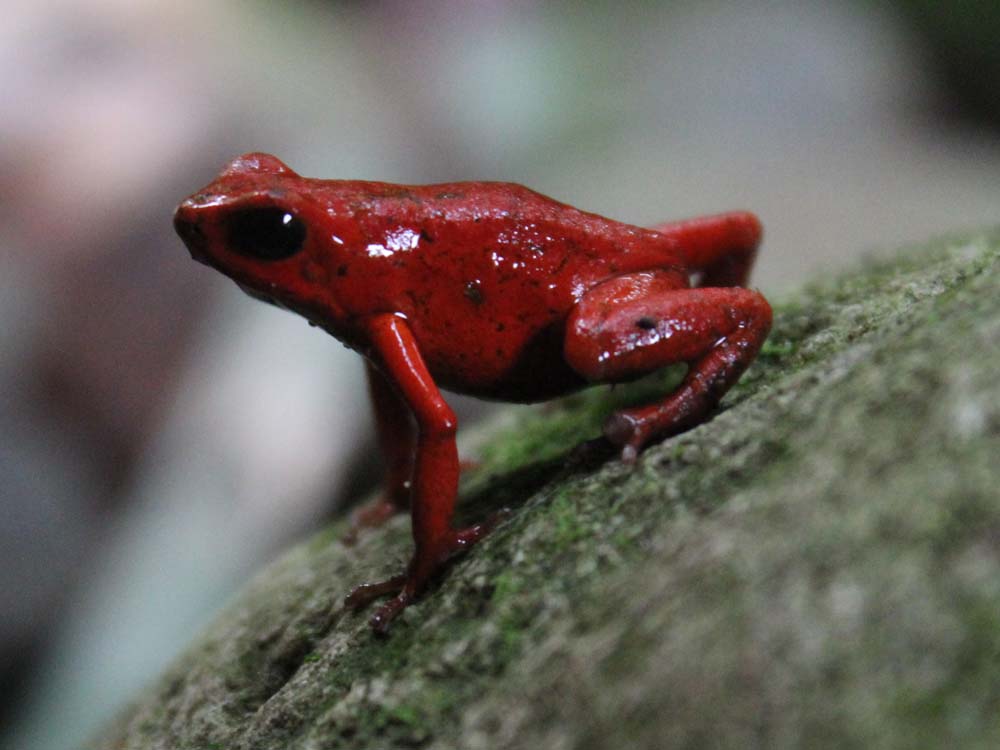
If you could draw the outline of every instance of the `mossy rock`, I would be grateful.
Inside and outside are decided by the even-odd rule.
[[[95,747],[188,750],[426,747],[431,748],[859,748],[1000,746],[1000,233],[985,233],[914,248],[838,279],[818,282],[776,305],[776,325],[761,355],[710,422],[646,450],[631,468],[602,448],[573,449],[596,434],[610,403],[627,403],[669,388],[671,374],[611,391],[602,388],[510,417],[483,444],[481,466],[463,480],[463,512],[473,517],[510,505],[512,517],[448,571],[438,587],[405,613],[384,640],[371,634],[364,614],[347,613],[339,605],[352,584],[397,571],[409,553],[408,522],[402,517],[351,547],[342,546],[343,522],[326,530],[262,572],[191,649],[109,729]]]

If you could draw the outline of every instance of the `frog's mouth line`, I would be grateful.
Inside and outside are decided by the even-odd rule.
[[[256,300],[270,304],[279,307],[284,307],[275,298],[257,290],[246,284],[236,281],[235,282],[238,287],[245,293]]]

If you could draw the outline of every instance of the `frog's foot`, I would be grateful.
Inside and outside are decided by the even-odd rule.
[[[452,532],[444,544],[435,545],[432,549],[420,548],[411,561],[406,572],[376,583],[360,584],[345,599],[345,607],[356,611],[366,606],[374,600],[390,594],[396,595],[380,607],[370,619],[369,624],[377,634],[384,635],[388,630],[390,623],[411,603],[421,594],[452,558],[466,551],[485,536],[501,521],[509,516],[509,510],[503,509],[485,521],[462,530]]]
[[[620,459],[627,464],[634,464],[640,451],[655,437],[662,436],[679,431],[688,423],[695,421],[672,418],[668,411],[657,405],[624,410],[613,413],[605,422],[603,432],[608,441],[621,449]]]
[[[406,505],[395,502],[384,494],[374,500],[358,507],[351,516],[351,529],[341,538],[344,544],[350,546],[356,543],[359,535],[362,530],[381,526],[397,514],[407,510]]]

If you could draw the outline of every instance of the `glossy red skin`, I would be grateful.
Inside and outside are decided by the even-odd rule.
[[[401,592],[372,621],[380,630],[421,590],[447,557],[477,540],[489,526],[457,531],[450,528],[458,474],[454,416],[436,388],[516,402],[547,399],[594,382],[621,382],[680,360],[692,364],[687,381],[662,402],[613,415],[604,431],[629,460],[651,438],[691,426],[703,417],[752,360],[770,327],[770,307],[758,293],[736,287],[745,283],[760,237],[760,223],[749,213],[736,213],[643,229],[584,212],[514,184],[481,182],[420,186],[302,178],[272,156],[249,153],[230,164],[215,181],[180,205],[174,222],[195,258],[229,275],[253,295],[294,310],[367,357],[382,445],[390,460],[390,485],[385,502],[368,512],[378,522],[393,511],[412,506],[416,553],[405,575],[355,591],[353,604],[362,604],[379,594]],[[303,249],[285,260],[263,261],[242,256],[229,248],[225,222],[235,211],[274,206],[295,215],[308,228]],[[701,273],[712,289],[689,289],[691,273]]]

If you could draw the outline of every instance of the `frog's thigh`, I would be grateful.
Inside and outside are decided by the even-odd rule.
[[[583,376],[595,382],[613,382],[628,379],[676,362],[686,362],[690,366],[683,382],[671,393],[648,405],[614,412],[603,426],[604,435],[613,443],[622,447],[622,460],[632,462],[640,449],[656,436],[672,434],[696,424],[714,407],[754,358],[767,335],[771,322],[771,308],[758,292],[738,287],[685,289],[664,289],[640,281],[630,285],[627,278],[605,282],[583,298],[568,320],[565,354],[568,363]]]
[[[770,308],[757,292],[740,288],[678,288],[673,277],[652,272],[625,275],[606,281],[587,292],[569,316],[564,347],[565,360],[577,372],[591,382],[615,382],[627,380],[675,363],[695,363],[707,354],[722,340],[762,316],[770,322]]]

